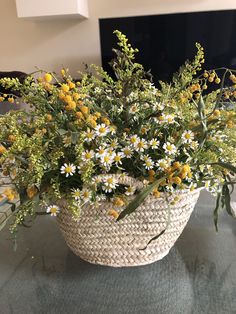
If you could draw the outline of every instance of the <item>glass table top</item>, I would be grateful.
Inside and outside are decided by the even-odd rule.
[[[163,260],[145,266],[122,268],[113,268],[89,264],[73,254],[67,247],[60,233],[54,218],[50,217],[38,217],[32,228],[21,228],[18,235],[17,250],[13,251],[13,245],[7,226],[0,233],[0,314],[14,313],[19,314],[49,313],[116,314],[168,314],[172,313],[191,314],[225,314],[236,313],[236,221],[224,214],[220,215],[219,232],[215,232],[212,216],[214,205],[214,200],[207,192],[203,191],[189,222],[183,233],[169,253]]]

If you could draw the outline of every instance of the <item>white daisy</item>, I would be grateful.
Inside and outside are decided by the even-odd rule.
[[[170,166],[171,162],[169,159],[160,159],[156,164],[156,165],[158,168],[158,169],[162,171],[166,169]]]
[[[144,167],[148,170],[150,170],[154,167],[154,163],[153,160],[149,157],[150,158],[146,158],[144,161],[144,165],[143,163]]]
[[[150,148],[155,149],[157,149],[159,144],[161,143],[156,139],[155,138],[151,140],[150,139],[149,144]]]
[[[91,184],[96,187],[98,184],[102,182],[101,178],[99,177],[93,177],[91,180]]]
[[[90,143],[95,137],[95,132],[92,130],[88,128],[86,132],[84,134],[85,138],[84,139],[85,142]]]
[[[136,135],[132,135],[129,139],[131,145],[134,146],[138,143],[136,142],[139,142],[140,138]]]
[[[118,141],[119,140],[115,139],[111,141],[110,146],[113,148],[111,149],[116,149],[118,146]]]
[[[161,115],[156,118],[153,119],[159,124],[161,124],[161,125],[166,123],[166,116],[163,114]]]
[[[114,156],[114,161],[116,165],[122,164],[122,159],[124,156],[125,155],[121,152],[117,152]]]
[[[110,126],[110,131],[113,136],[116,132],[116,127],[113,125]]]
[[[131,158],[133,153],[133,150],[128,146],[127,146],[123,148],[122,151],[124,155],[124,157],[129,158]]]
[[[109,192],[109,193],[116,188],[118,184],[117,185],[117,180],[113,177],[110,176],[103,179],[103,184],[102,188],[106,193]]]
[[[190,144],[192,141],[194,137],[194,133],[192,131],[188,130],[186,131],[184,131],[181,137],[184,144],[185,143]]]
[[[134,194],[135,192],[135,188],[133,186],[130,186],[126,187],[125,195],[129,196]]]
[[[176,153],[177,149],[175,145],[170,143],[171,142],[166,142],[163,146],[163,148],[165,151],[167,155],[174,155]]]
[[[159,103],[161,102],[157,103],[153,105],[153,109],[156,111],[163,111],[164,107],[165,107],[164,103]]]
[[[110,127],[108,127],[104,124],[101,124],[97,125],[95,129],[96,135],[101,137],[106,136],[109,132],[110,131],[109,128]]]
[[[107,152],[102,156],[101,156],[100,160],[101,164],[107,168],[108,167],[110,167],[114,160],[114,155],[116,154],[111,154],[108,152]]]
[[[165,118],[165,122],[169,124],[171,124],[175,122],[174,117],[173,115],[166,115]]]
[[[59,207],[55,205],[50,205],[52,206],[48,206],[46,210],[46,212],[51,214],[51,216],[58,216],[56,215],[60,212],[60,208]]]
[[[106,147],[104,146],[99,146],[96,153],[96,157],[99,158],[100,158],[106,154]]]
[[[78,200],[76,201],[80,200],[81,194],[81,190],[77,188],[78,189],[72,189],[72,197],[76,200]]]
[[[95,154],[93,150],[84,150],[86,151],[82,152],[82,156],[81,157],[82,161],[89,161],[94,158],[94,156]]]
[[[134,114],[138,112],[138,110],[139,110],[137,105],[135,104],[134,104],[130,107],[129,112],[130,114]]]
[[[81,200],[85,203],[89,201],[90,201],[92,195],[91,191],[86,188],[84,188],[81,192]]]
[[[195,150],[196,149],[199,147],[199,143],[196,141],[192,141],[190,144],[191,149]]]
[[[148,148],[147,142],[143,139],[139,139],[134,145],[135,149],[139,152],[144,152],[144,150]]]
[[[76,169],[76,166],[72,164],[68,163],[70,164],[65,163],[60,169],[60,170],[62,174],[66,174],[66,177],[71,176],[75,173]]]

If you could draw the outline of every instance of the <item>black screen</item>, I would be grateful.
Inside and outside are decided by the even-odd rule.
[[[132,46],[139,49],[136,60],[142,64],[146,70],[152,69],[154,84],[161,80],[170,80],[172,74],[178,70],[179,66],[184,63],[186,59],[192,59],[196,52],[195,43],[198,42],[204,47],[205,53],[205,69],[211,69],[221,67],[226,67],[236,69],[236,10],[231,10],[227,11],[218,11],[189,13],[157,15],[133,17],[115,18],[100,19],[99,23],[100,27],[101,52],[102,56],[102,65],[107,72],[112,75],[111,69],[108,63],[115,56],[111,49],[116,47],[116,37],[112,32],[117,29],[127,35]]]

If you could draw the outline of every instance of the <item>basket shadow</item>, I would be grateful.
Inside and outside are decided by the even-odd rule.
[[[158,313],[190,313],[192,308],[193,298],[192,287],[187,268],[177,249],[173,248],[168,255],[162,260],[145,266],[116,268],[112,267],[89,264],[73,254],[72,252],[68,252],[64,273],[62,277],[58,299],[63,299],[66,304],[67,309],[73,310],[71,304],[79,304],[78,313]]]

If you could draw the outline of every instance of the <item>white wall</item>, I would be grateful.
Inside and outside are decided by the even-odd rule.
[[[236,9],[236,0],[121,0],[117,1],[113,0],[89,0],[89,12],[90,16],[88,20],[64,19],[37,21],[18,19],[16,15],[16,8],[14,0],[0,0],[0,27],[1,31],[0,42],[1,46],[0,53],[0,71],[20,70],[28,73],[35,70],[35,66],[52,71],[53,70],[58,70],[62,64],[69,67],[73,75],[76,75],[76,69],[83,69],[83,62],[88,63],[100,63],[100,51],[98,21],[99,18],[129,16],[150,14],[184,12],[228,9]]]

